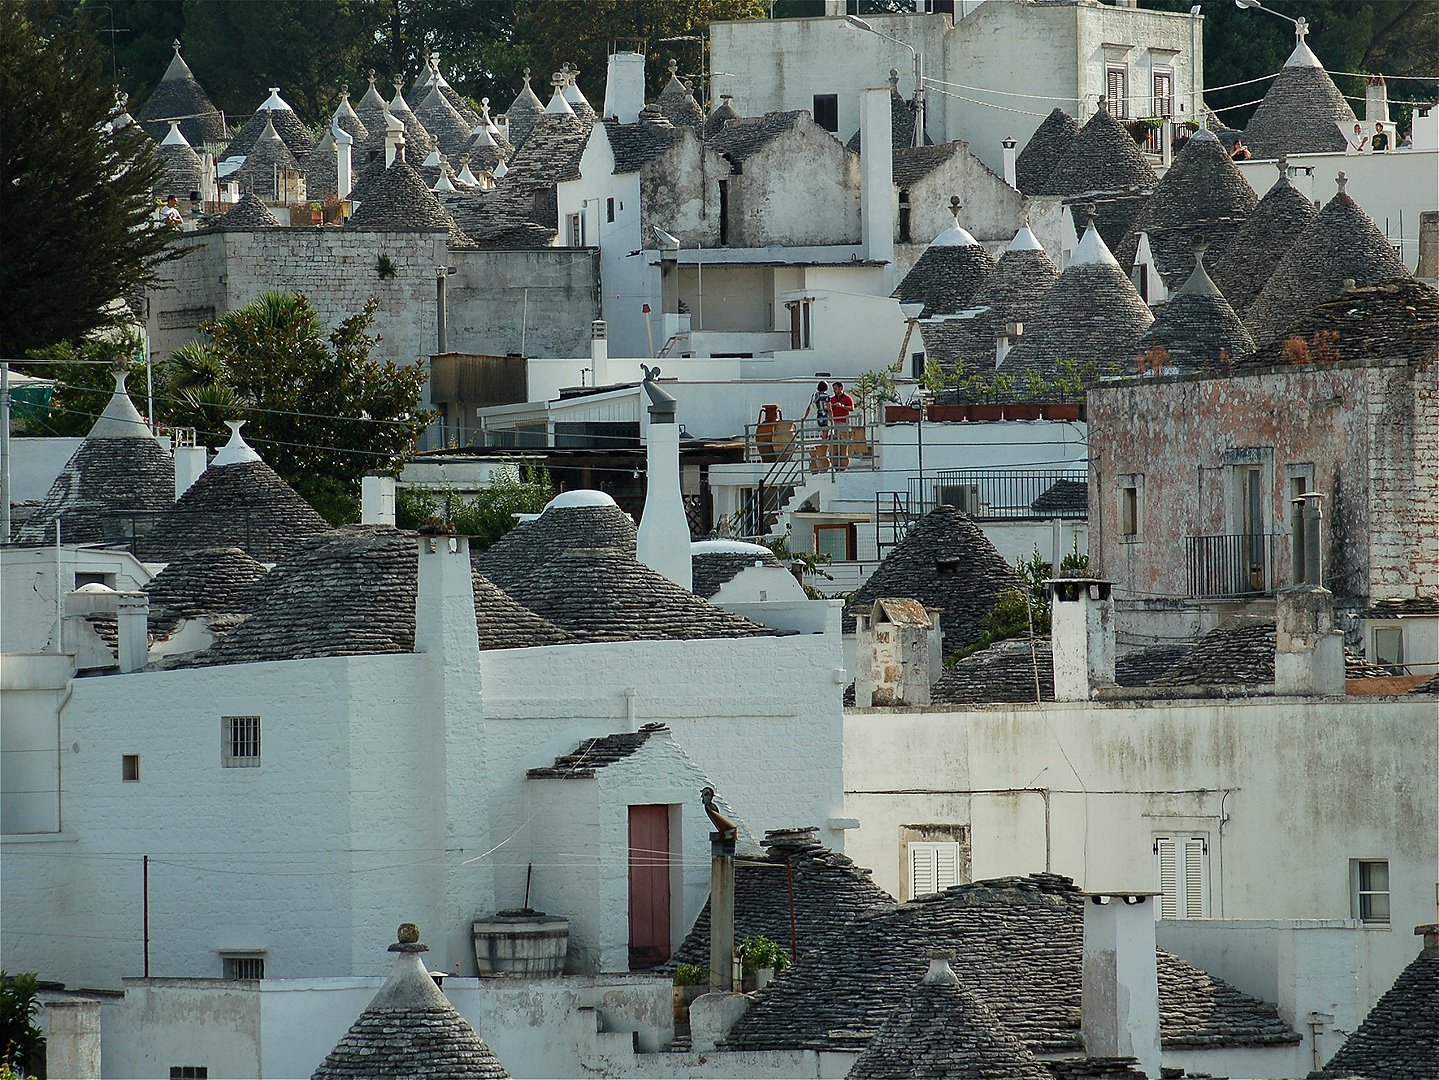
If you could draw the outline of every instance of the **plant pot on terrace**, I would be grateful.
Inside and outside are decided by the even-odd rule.
[[[1041,418],[1043,413],[1042,407],[1039,403],[1027,402],[1006,403],[1003,407],[1003,415],[1005,420],[1037,420]]]
[[[908,423],[916,423],[919,419],[919,411],[917,407],[896,405],[885,405],[885,424]]]
[[[971,419],[971,405],[944,405],[934,404],[927,407],[926,419],[931,422],[963,422]]]
[[[1004,418],[1004,406],[997,404],[975,404],[970,407],[972,421],[998,421]]]
[[[1057,402],[1042,404],[1043,415],[1045,419],[1061,421],[1076,421],[1080,419],[1081,407],[1078,402]]]

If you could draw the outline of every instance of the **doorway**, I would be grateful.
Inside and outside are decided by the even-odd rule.
[[[671,908],[670,807],[666,805],[634,805],[629,807],[629,964],[630,970],[640,970],[659,966],[669,959],[671,948]]]

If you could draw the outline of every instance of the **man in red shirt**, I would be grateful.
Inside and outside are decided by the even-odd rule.
[[[848,468],[851,433],[848,429],[851,422],[850,418],[855,406],[854,399],[845,391],[842,383],[837,381],[833,385],[833,391],[830,402],[831,415],[836,428],[835,437],[838,443],[839,468]]]

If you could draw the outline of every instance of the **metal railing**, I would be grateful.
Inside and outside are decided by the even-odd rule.
[[[920,515],[914,512],[916,502],[908,491],[880,491],[875,494],[875,512],[876,546],[878,558],[882,561],[888,551],[903,540]]]
[[[938,470],[923,477],[909,477],[908,498],[911,510],[921,515],[939,505],[951,505],[979,520],[1029,519],[1046,520],[1055,518],[1082,519],[1087,517],[1087,472],[1083,468],[1064,470],[987,469]]]
[[[797,474],[806,470],[811,473],[834,472],[855,468],[877,469],[872,426],[861,422],[832,424],[821,427],[816,420],[780,421],[745,425],[745,462],[793,463]]]
[[[1230,534],[1185,537],[1185,559],[1190,598],[1208,598],[1265,595],[1273,592],[1277,582],[1275,559],[1277,543],[1285,537],[1267,534]]]

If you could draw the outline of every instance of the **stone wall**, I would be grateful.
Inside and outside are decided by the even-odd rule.
[[[563,358],[588,356],[592,321],[601,317],[598,300],[599,274],[598,252],[589,249],[543,248],[524,250],[462,250],[448,252],[449,265],[455,269],[448,282],[447,302],[448,344],[449,350],[487,355],[519,354]]]

